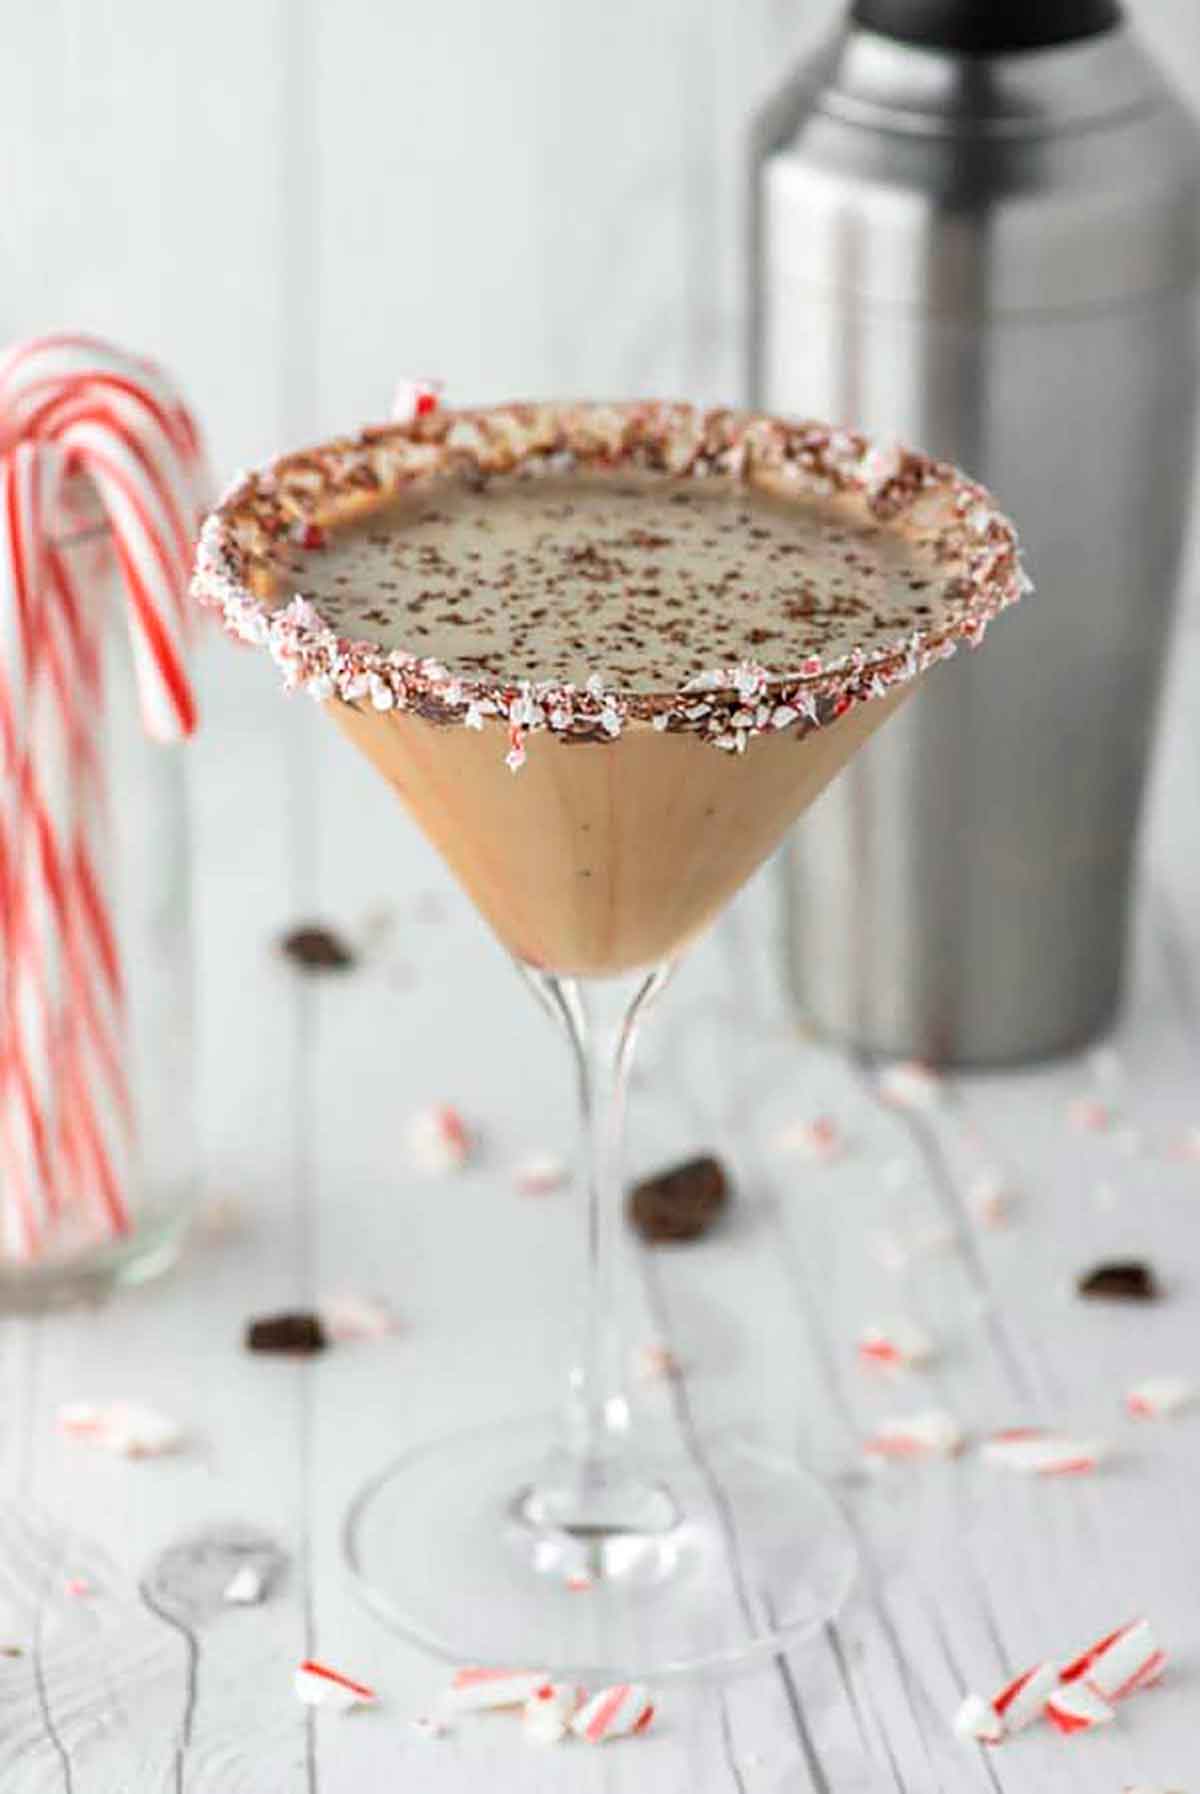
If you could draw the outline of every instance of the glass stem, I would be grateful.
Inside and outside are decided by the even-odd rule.
[[[625,1393],[626,1363],[618,1317],[616,1283],[623,1212],[623,1134],[628,1080],[640,1025],[671,974],[670,964],[630,977],[588,981],[533,973],[539,994],[568,1036],[576,1071],[582,1140],[581,1169],[585,1207],[585,1228],[579,1280],[576,1340],[566,1379],[563,1448],[575,1476],[592,1485],[611,1484],[621,1463],[630,1427],[630,1406]]]

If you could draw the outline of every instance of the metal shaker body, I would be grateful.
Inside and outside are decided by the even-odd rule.
[[[791,974],[801,1012],[822,1031],[871,1049],[976,1065],[1037,1057],[1078,1046],[1109,1021],[1118,1000],[1136,833],[1188,509],[1198,379],[1194,291],[1200,259],[1200,149],[1192,122],[1124,29],[1046,51],[981,58],[925,51],[852,27],[808,66],[763,117],[755,181],[753,400],[766,408],[851,422],[955,460],[988,484],[1019,526],[1036,594],[990,631],[984,651],[939,666],[798,826],[784,861]]]

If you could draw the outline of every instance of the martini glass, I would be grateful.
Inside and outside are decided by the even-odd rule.
[[[507,407],[427,418],[287,458],[235,490],[205,527],[196,589],[239,635],[269,646],[290,684],[304,684],[392,785],[482,910],[571,1052],[579,1098],[583,1201],[577,1335],[566,1357],[558,1412],[485,1425],[404,1448],[361,1489],[344,1522],[345,1556],[362,1597],[395,1629],[451,1662],[535,1669],[566,1677],[663,1677],[741,1665],[817,1631],[839,1610],[854,1580],[855,1548],[835,1499],[793,1456],[727,1437],[676,1442],[642,1423],[627,1385],[613,1289],[623,1219],[622,1128],[629,1075],[639,1035],[684,951],[925,670],[963,639],[977,643],[989,618],[1023,589],[1013,533],[983,491],[944,465],[819,426],[647,405]],[[775,674],[746,659],[672,692],[475,683],[437,661],[402,655],[329,626],[317,599],[283,602],[305,580],[304,550],[424,481],[536,473],[543,489],[563,468],[626,467],[645,484],[715,477],[828,509],[838,527],[895,535],[921,563],[902,631],[842,641],[836,655]]]

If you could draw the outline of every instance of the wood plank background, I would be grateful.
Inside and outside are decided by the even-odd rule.
[[[976,1430],[1018,1418],[1096,1426],[1122,1447],[1103,1477],[1061,1489],[998,1483],[970,1464],[848,1488],[871,1571],[853,1609],[819,1646],[719,1690],[672,1693],[657,1734],[613,1753],[532,1753],[501,1721],[427,1747],[403,1723],[437,1688],[441,1673],[358,1612],[337,1564],[337,1525],[352,1487],[400,1442],[546,1396],[549,1348],[568,1303],[569,1202],[519,1203],[506,1170],[523,1148],[566,1148],[565,1075],[557,1052],[479,924],[373,779],[248,657],[211,642],[203,655],[207,728],[194,749],[206,1192],[239,1200],[245,1230],[195,1253],[177,1277],[100,1312],[0,1323],[0,1619],[28,1655],[0,1666],[0,1786],[6,1794],[275,1794],[479,1788],[697,1794],[1105,1794],[1136,1782],[1200,1787],[1196,1420],[1139,1432],[1120,1422],[1113,1393],[1140,1374],[1196,1370],[1200,1251],[1196,1169],[1166,1162],[1163,1145],[1196,1120],[1200,1010],[1199,729],[1191,703],[1200,638],[1182,633],[1147,859],[1135,993],[1119,1041],[1117,1102],[1151,1144],[1136,1158],[1066,1129],[1064,1104],[1104,1073],[1091,1062],[957,1085],[935,1116],[904,1120],[880,1107],[870,1070],[793,1042],[778,1010],[768,889],[752,890],[665,1003],[632,1120],[638,1165],[709,1138],[738,1169],[741,1221],[696,1252],[639,1261],[627,1291],[631,1337],[668,1336],[688,1365],[687,1398],[702,1424],[740,1416],[833,1475],[847,1470],[862,1432],[899,1400],[856,1374],[847,1347],[859,1322],[906,1305],[947,1341],[944,1359],[902,1402],[946,1401]],[[741,135],[748,109],[831,10],[797,0],[508,1],[212,0],[203,8],[46,0],[0,11],[0,332],[80,323],[160,355],[203,411],[221,474],[292,442],[385,411],[397,373],[438,373],[463,400],[559,391],[737,396]],[[947,1731],[963,1683],[990,1685],[1038,1652],[1071,1646],[1138,1607],[1151,1613],[1177,1659],[1171,1681],[1105,1736],[1066,1746],[1036,1736],[984,1760]],[[401,1337],[306,1368],[246,1362],[236,1344],[247,1313],[381,1280],[406,1319]],[[180,1605],[159,1555],[193,1532],[226,1521],[259,1528],[287,1552],[288,1570],[261,1611],[214,1615]],[[59,1401],[125,1393],[157,1401],[187,1422],[195,1443],[176,1461],[136,1466],[82,1457],[52,1432]],[[381,901],[399,916],[394,946],[373,968],[334,988],[295,982],[270,946],[283,925],[319,912],[352,929]],[[454,1100],[489,1129],[485,1161],[451,1186],[414,1181],[394,1150],[395,1115],[437,1098]],[[1080,1252],[1149,1251],[1170,1275],[1172,1300],[1151,1316],[1080,1313],[1062,1295]],[[288,1672],[307,1648],[377,1681],[389,1698],[378,1714],[315,1723],[294,1704]],[[867,1248],[872,1229],[943,1216],[959,1244],[896,1290]],[[856,1150],[835,1170],[800,1173],[770,1150],[779,1123],[825,1109],[845,1121]],[[1144,32],[1200,102],[1200,27],[1189,0],[1142,0]],[[1019,1225],[984,1239],[965,1216],[964,1190],[980,1156],[1002,1164],[1026,1195]],[[96,1585],[87,1603],[62,1594],[72,1573]]]

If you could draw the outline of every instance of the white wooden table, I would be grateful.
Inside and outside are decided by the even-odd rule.
[[[1178,654],[1171,728],[1160,758],[1133,993],[1112,1057],[951,1084],[935,1112],[905,1115],[881,1105],[872,1073],[791,1034],[771,967],[769,891],[755,887],[680,976],[651,1028],[631,1124],[635,1168],[708,1144],[727,1157],[738,1180],[737,1216],[703,1244],[638,1256],[626,1292],[632,1342],[668,1341],[687,1368],[680,1393],[651,1392],[663,1425],[719,1426],[734,1417],[840,1479],[864,1547],[865,1577],[850,1610],[815,1644],[722,1687],[671,1688],[651,1735],[610,1749],[537,1750],[502,1716],[427,1743],[406,1722],[434,1699],[445,1673],[360,1611],[339,1565],[338,1522],[359,1481],[406,1441],[551,1399],[553,1349],[570,1300],[571,1196],[518,1197],[510,1167],[528,1149],[569,1147],[569,1094],[561,1050],[498,951],[385,791],[303,702],[286,706],[255,657],[214,642],[207,650],[208,728],[196,751],[205,1199],[238,1204],[242,1230],[196,1247],[175,1275],[99,1310],[0,1322],[0,1480],[10,1503],[0,1537],[0,1636],[26,1653],[0,1662],[0,1787],[4,1794],[264,1794],[547,1789],[820,1794],[1113,1794],[1132,1782],[1200,1789],[1200,1531],[1196,1519],[1200,1414],[1140,1425],[1122,1416],[1121,1391],[1144,1375],[1200,1370],[1200,1166],[1168,1159],[1168,1145],[1200,1118],[1200,862],[1195,855],[1200,726],[1186,699],[1200,638]],[[966,1685],[989,1690],[1042,1654],[1065,1654],[1140,1611],[1151,1617],[1173,1659],[1164,1687],[1129,1701],[1108,1733],[1062,1741],[1040,1729],[986,1756],[952,1736],[949,1720]],[[1053,1484],[1003,1477],[972,1459],[856,1476],[862,1436],[885,1414],[947,1405],[974,1432],[1031,1420],[1096,1431],[1117,1449],[1097,1475]],[[261,1530],[287,1553],[287,1570],[261,1608],[181,1609],[153,1567],[169,1546],[226,1522]],[[239,1342],[245,1318],[346,1286],[389,1295],[405,1321],[395,1339],[341,1346],[306,1364],[247,1357]],[[64,1400],[143,1397],[181,1418],[192,1441],[177,1457],[131,1464],[60,1439],[53,1422]],[[388,946],[343,978],[301,978],[273,950],[282,927],[320,915],[352,935],[381,904],[396,916]],[[454,1101],[486,1134],[479,1164],[451,1180],[414,1176],[399,1139],[405,1115],[434,1100]],[[944,1348],[929,1372],[891,1385],[856,1366],[852,1344],[860,1325],[900,1308],[929,1326]],[[1104,1253],[1144,1253],[1165,1276],[1168,1298],[1154,1309],[1098,1309],[1069,1296],[1072,1273]],[[379,1686],[380,1708],[341,1719],[302,1710],[290,1690],[293,1664],[311,1652]],[[772,1142],[782,1125],[820,1113],[836,1117],[853,1147],[840,1164],[814,1168],[786,1158]],[[949,1223],[957,1244],[896,1280],[870,1249],[873,1230]],[[1022,1193],[1011,1227],[982,1231],[965,1196],[982,1163],[1000,1168]],[[1141,1142],[1072,1131],[1068,1101],[1099,1090]],[[84,1599],[65,1592],[72,1575],[93,1584]]]

